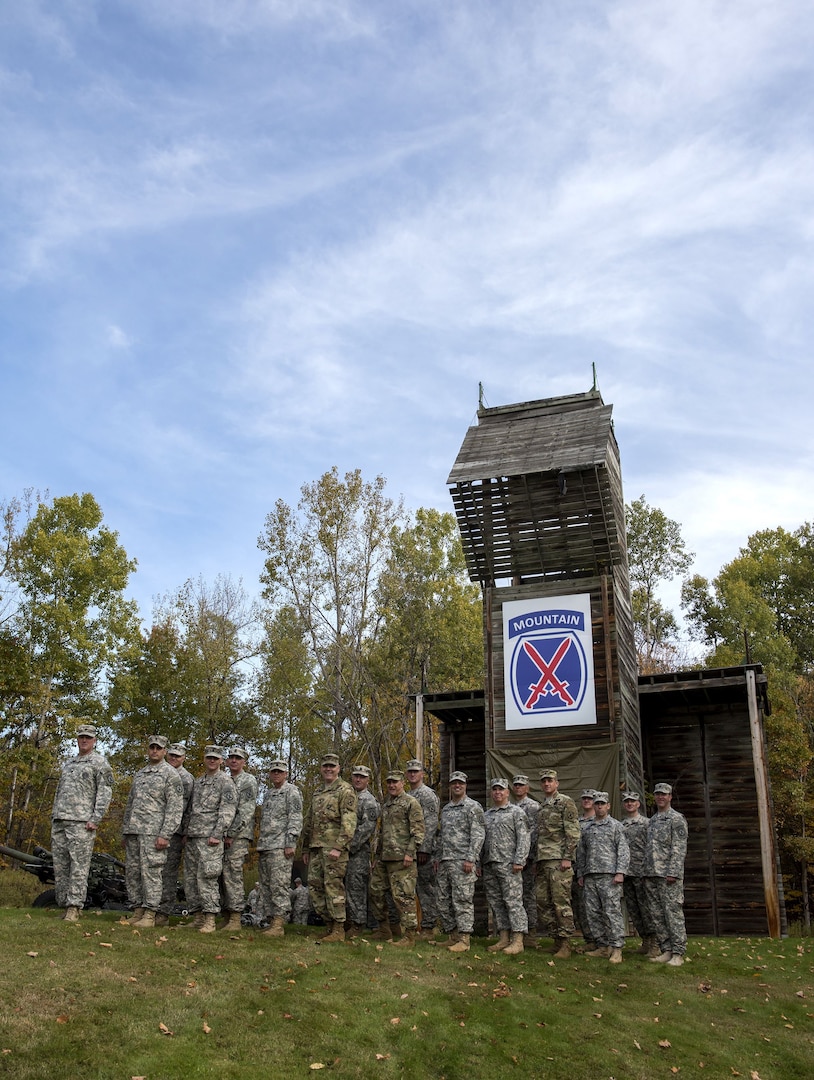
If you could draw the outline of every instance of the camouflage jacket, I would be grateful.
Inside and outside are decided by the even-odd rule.
[[[184,799],[184,809],[180,826],[176,831],[176,834],[185,834],[191,809],[191,798],[194,781],[193,775],[182,765],[175,769],[182,783]]]
[[[570,798],[557,791],[553,796],[542,801],[538,815],[538,826],[537,861],[574,859],[581,832],[576,806]]]
[[[52,820],[81,821],[98,824],[104,816],[111,802],[113,785],[113,775],[111,767],[103,755],[94,750],[84,755],[76,755],[63,765],[53,805]]]
[[[204,774],[195,778],[191,798],[191,806],[186,835],[196,837],[215,837],[223,839],[233,820],[237,802],[235,785],[228,773],[220,771],[212,775]]]
[[[621,823],[609,815],[602,819],[595,818],[587,819],[585,827],[582,831],[576,854],[576,877],[582,877],[589,874],[626,874],[629,866],[630,852]]]
[[[150,763],[135,775],[128,797],[123,817],[122,834],[139,834],[170,839],[180,826],[184,808],[183,784],[175,769],[164,760],[154,764]]]
[[[641,876],[683,878],[688,836],[687,823],[685,817],[671,807],[664,812],[658,812],[649,819],[647,840]]]
[[[320,848],[348,850],[357,826],[356,808],[357,804],[356,792],[348,782],[338,778],[314,794],[305,822],[303,833],[303,848]]]
[[[403,792],[399,795],[387,798],[382,807],[381,826],[377,848],[377,859],[381,861],[401,861],[408,855],[414,859],[424,838],[425,833],[424,818],[421,806],[415,798]]]
[[[419,802],[422,810],[424,821],[424,838],[417,851],[431,854],[434,848],[439,824],[440,801],[436,793],[426,784],[422,783],[417,788],[406,792]]]
[[[235,786],[237,802],[235,816],[227,832],[227,837],[247,839],[250,841],[254,839],[254,825],[257,802],[258,784],[255,776],[243,770],[236,777],[231,777]]]
[[[257,851],[296,848],[303,828],[303,805],[302,796],[298,788],[286,780],[279,788],[269,787],[265,793],[262,810]]]
[[[480,861],[484,864],[495,862],[503,864],[524,866],[529,854],[531,837],[527,816],[519,805],[507,804],[503,806],[493,806],[485,811],[485,825],[486,833]]]
[[[456,860],[477,863],[483,846],[485,835],[484,813],[482,807],[467,795],[460,803],[448,802],[441,811],[440,826],[434,858],[438,861]]]
[[[623,818],[621,822],[630,851],[630,861],[628,876],[635,877],[642,876],[648,829],[648,819],[642,815],[637,813],[635,816]]]
[[[381,814],[381,806],[369,790],[357,791],[357,825],[349,849],[350,854],[354,855],[364,848],[370,849],[370,844]]]
[[[527,822],[529,827],[531,840],[530,851],[533,859],[536,852],[537,846],[539,823],[539,815],[540,803],[533,799],[528,795],[515,804],[526,813]]]

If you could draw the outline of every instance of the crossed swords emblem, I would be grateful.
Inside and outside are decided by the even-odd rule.
[[[524,705],[525,709],[531,709],[541,697],[551,694],[557,694],[568,707],[574,704],[574,699],[568,691],[568,682],[559,678],[556,673],[559,666],[568,651],[571,644],[571,638],[567,637],[562,641],[552,657],[550,662],[546,662],[536,648],[528,641],[523,641],[523,649],[540,672],[540,679],[529,687],[530,694]]]

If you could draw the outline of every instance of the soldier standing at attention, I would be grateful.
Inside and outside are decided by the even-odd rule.
[[[593,795],[594,815],[582,829],[576,859],[578,884],[584,891],[584,907],[589,933],[596,947],[586,955],[594,957],[607,957],[611,963],[621,963],[624,944],[625,930],[621,904],[624,878],[629,865],[630,853],[621,824],[609,815],[609,801],[607,792],[594,791]]]
[[[234,818],[237,802],[236,790],[230,775],[222,771],[223,748],[209,744],[205,749],[204,762],[205,772],[194,780],[189,819],[187,826],[185,853],[185,889],[189,910],[195,914],[194,925],[203,933],[215,932],[215,918],[220,910],[219,881],[223,864],[223,840]]]
[[[124,838],[127,894],[134,911],[128,923],[135,928],[154,928],[163,893],[163,872],[170,841],[181,824],[184,807],[183,785],[177,771],[165,761],[168,741],[165,736],[153,735],[148,738],[148,764],[137,773],[132,783],[124,813],[122,830]]]
[[[398,912],[403,936],[394,944],[404,947],[414,945],[417,926],[416,893],[417,870],[416,853],[424,838],[424,819],[421,807],[417,800],[404,792],[404,773],[395,770],[389,772],[386,779],[388,796],[382,807],[381,824],[375,862],[370,881],[370,902],[373,913],[378,922],[378,929],[373,935],[373,939],[393,941],[392,932],[388,919],[387,893],[389,889]]]
[[[314,794],[306,819],[303,834],[303,861],[309,871],[308,884],[313,908],[326,924],[327,931],[320,939],[323,943],[345,941],[346,907],[344,881],[351,841],[355,832],[357,821],[356,811],[357,797],[351,785],[340,779],[340,761],[335,753],[324,754],[321,762],[322,788]]]
[[[270,785],[267,789],[263,802],[258,843],[259,865],[260,911],[265,918],[271,918],[271,924],[263,934],[272,937],[282,937],[291,912],[291,876],[294,857],[303,826],[303,801],[299,789],[288,781],[288,766],[282,759],[271,761],[269,773]]]
[[[346,904],[349,926],[347,937],[352,939],[364,932],[367,926],[368,910],[368,893],[371,869],[371,841],[381,814],[381,806],[368,789],[371,776],[371,768],[358,764],[352,769],[351,782],[357,796],[357,824],[350,846],[345,881]]]
[[[184,803],[184,811],[178,828],[170,840],[162,873],[162,895],[158,913],[155,919],[155,926],[164,926],[168,924],[170,915],[177,901],[177,888],[179,871],[183,848],[183,837],[185,833],[190,809],[192,789],[194,778],[183,765],[187,751],[184,743],[175,743],[168,747],[166,759],[169,765],[175,769],[182,783]]]
[[[438,830],[440,807],[440,801],[437,795],[424,781],[424,771],[423,762],[413,758],[406,764],[406,777],[409,787],[408,793],[421,804],[425,827],[424,838],[417,852],[417,883],[416,890],[421,912],[421,938],[427,940],[433,937],[438,916],[436,898],[436,873],[432,855]]]
[[[652,961],[678,966],[683,964],[687,941],[683,908],[684,895],[683,884],[688,832],[686,820],[683,815],[672,809],[672,786],[666,783],[657,783],[654,788],[654,798],[658,811],[650,818],[643,870],[649,913],[652,919],[660,953]]]
[[[95,750],[97,734],[95,726],[83,723],[77,730],[78,754],[67,761],[63,766],[53,804],[51,841],[54,869],[56,903],[66,909],[63,918],[70,922],[78,921],[87,896],[87,884],[97,827],[109,807],[113,786],[113,772],[106,759]]]
[[[642,876],[648,829],[648,819],[640,813],[640,794],[635,791],[625,791],[622,796],[624,815],[621,822],[630,851],[630,864],[623,885],[624,896],[627,912],[634,927],[642,940],[642,946],[636,951],[649,956],[659,956],[661,951],[655,938],[654,929],[647,905],[645,884]]]
[[[585,908],[585,891],[579,884],[575,873],[571,888],[571,899],[575,922],[575,929],[581,932],[586,945],[590,949],[595,948],[597,944],[592,937]],[[595,819],[594,799],[596,792],[594,788],[587,788],[582,791],[580,798],[579,820],[581,832]]]
[[[489,952],[503,952],[506,956],[524,952],[523,939],[528,930],[528,920],[523,901],[523,889],[522,872],[530,850],[530,833],[526,815],[520,807],[509,803],[509,787],[507,778],[495,778],[491,784],[492,805],[485,813],[486,834],[481,857],[486,895],[499,936],[498,942],[488,948]]]
[[[476,878],[476,867],[485,838],[484,814],[480,805],[466,795],[467,774],[456,770],[450,776],[450,800],[442,809],[435,858],[437,877],[437,899],[439,915],[443,931],[450,935],[448,942],[449,952],[464,952],[470,950],[470,937],[474,929],[474,893]]]
[[[528,922],[528,931],[524,938],[524,945],[536,945],[537,915],[536,890],[536,854],[538,830],[538,819],[540,804],[529,795],[529,777],[523,773],[513,777],[512,787],[516,805],[520,807],[526,815],[530,833],[530,853],[522,873],[523,883],[523,900]]]
[[[248,759],[247,751],[242,746],[233,746],[227,749],[227,767],[235,787],[236,801],[236,812],[225,838],[222,877],[223,910],[226,917],[221,929],[232,932],[241,930],[241,916],[245,906],[244,865],[254,833],[258,786],[256,778],[245,770]]]
[[[573,863],[580,836],[580,828],[576,807],[573,800],[559,792],[559,782],[556,770],[550,769],[542,772],[540,778],[545,797],[540,806],[537,855],[537,894],[538,918],[546,935],[554,937],[554,959],[568,959],[571,954],[570,940],[575,930],[571,899],[571,885],[573,877]]]

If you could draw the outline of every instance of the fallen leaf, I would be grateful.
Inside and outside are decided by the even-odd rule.
[[[207,1034],[211,1033],[211,1027],[204,1021],[203,1026],[202,1024],[202,1029],[205,1034]]]
[[[319,1062],[315,1062],[310,1064],[309,1068],[312,1070],[318,1070],[323,1069],[326,1067],[324,1063]]]
[[[159,1022],[159,1030],[164,1034],[172,1036],[174,1034],[163,1022]]]
[[[390,1054],[384,1054],[378,1053],[374,1056],[376,1056],[376,1060],[389,1060],[391,1056]]]
[[[68,1015],[61,1015],[56,1018],[56,1022],[60,1024],[64,1024],[68,1022]]]
[[[112,948],[113,947],[112,943],[107,943],[101,942],[98,944],[102,947],[108,948]]]
[[[35,951],[29,951],[26,955],[30,957],[36,957],[40,954],[39,953]]]
[[[400,1022],[400,1018],[396,1017],[395,1018],[391,1018],[390,1023],[393,1025],[398,1025]]]
[[[664,1039],[666,1040],[659,1040],[659,1041],[658,1045],[662,1048],[671,1048],[671,1044],[668,1040]]]
[[[638,1041],[634,1039],[633,1042],[634,1046],[639,1050],[641,1050],[641,1046],[639,1042]]]

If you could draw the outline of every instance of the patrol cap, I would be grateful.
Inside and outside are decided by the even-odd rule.
[[[624,801],[633,800],[640,801],[641,797],[639,793],[635,791],[626,791],[622,793],[622,800]]]
[[[230,746],[227,751],[227,756],[232,757],[238,757],[245,760],[249,757],[246,751],[242,746]]]
[[[512,781],[512,785],[529,785],[529,777],[523,774],[518,774],[513,777]]]
[[[672,794],[672,787],[670,784],[662,782],[655,785],[654,789],[654,794]]]
[[[371,778],[372,774],[371,769],[364,765],[359,764],[353,767],[351,775],[363,776],[367,778]]]
[[[595,789],[587,788],[582,791],[580,798],[583,799],[587,798],[591,798],[595,800],[597,793]]]
[[[269,771],[277,771],[288,772],[288,766],[283,760],[278,759],[272,761],[269,766]]]
[[[166,749],[168,745],[168,741],[167,737],[160,735],[150,735],[148,738],[148,746],[152,746],[156,745],[162,749]]]
[[[450,784],[457,781],[465,783],[467,782],[467,774],[461,771],[454,771],[450,777]]]
[[[95,738],[97,735],[97,728],[92,724],[87,724],[87,723],[79,726],[77,730],[77,737],[81,736]]]
[[[540,774],[540,779],[558,779],[558,774],[556,770],[552,769],[544,769]]]
[[[608,804],[609,800],[608,793],[601,791],[595,791],[594,794],[594,800],[595,804]]]
[[[412,759],[407,762],[406,767],[406,771],[423,771],[424,767],[422,762],[417,759]]]
[[[329,765],[336,766],[340,766],[340,761],[338,755],[331,753],[327,753],[322,756],[321,762],[321,766]]]
[[[204,757],[213,757],[222,759],[224,755],[224,751],[222,747],[215,745],[206,745],[204,752]]]
[[[183,756],[185,757],[187,753],[187,749],[185,743],[173,743],[168,746],[168,755]]]
[[[390,770],[387,774],[386,779],[388,782],[393,781],[404,781],[404,772],[397,770]]]
[[[508,789],[509,785],[508,780],[505,778],[499,777],[501,778],[495,778],[491,781],[490,788],[500,787],[498,788]]]

